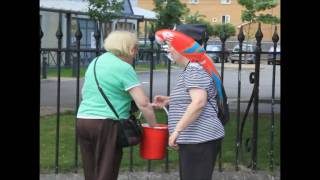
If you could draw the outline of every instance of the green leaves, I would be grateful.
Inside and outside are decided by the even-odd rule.
[[[246,7],[246,9],[250,10],[254,9],[254,6],[255,0],[238,0],[238,3],[241,5]]]
[[[256,11],[263,11],[267,9],[271,9],[277,6],[277,5],[276,1],[272,0],[256,0],[256,1],[255,5],[254,3]]]
[[[220,34],[224,32],[227,39],[228,38],[231,36],[234,36],[236,32],[236,30],[235,26],[229,23],[225,24],[215,24],[213,27],[213,35],[216,36],[220,36]]]
[[[257,21],[260,22],[267,24],[274,24],[272,23],[276,24],[280,23],[280,19],[277,17],[273,16],[269,14],[263,15],[264,14],[260,14],[257,18]]]
[[[113,19],[120,17],[121,12],[123,9],[123,1],[113,0],[89,0],[89,2],[88,13],[91,18],[97,20],[101,22],[109,22]]]
[[[201,14],[197,11],[195,14],[190,14],[185,17],[185,22],[188,24],[196,24],[200,22],[200,21],[204,21],[205,20],[201,18],[206,17],[205,15]]]
[[[256,18],[255,11],[251,10],[243,10],[241,14],[241,18],[243,22],[244,21],[250,22],[255,21]]]
[[[256,15],[257,12],[262,11],[263,11],[274,8],[275,7],[278,5],[277,0],[238,0],[238,3],[246,8],[246,9],[242,11],[241,16],[242,21],[253,22],[261,22],[267,24],[275,24],[280,23],[280,19],[277,17],[270,14],[262,14]]]
[[[201,14],[197,11],[196,13],[187,15],[185,18],[185,23],[188,24],[205,24],[207,27],[208,35],[211,36],[213,35],[213,26],[210,24],[211,23],[203,19],[203,17],[207,17],[205,15]]]
[[[178,0],[171,0],[166,2],[168,3],[164,3],[164,0],[153,0],[154,2],[155,7],[153,10],[158,13],[157,17],[158,19],[155,24],[155,28],[156,30],[165,28],[169,28],[169,29],[173,28],[175,24],[181,24],[180,18],[189,12],[189,10],[186,5],[187,4],[182,3]]]

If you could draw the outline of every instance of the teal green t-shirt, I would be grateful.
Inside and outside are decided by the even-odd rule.
[[[100,56],[96,64],[96,71],[97,79],[104,92],[108,98],[111,103],[114,107],[118,114],[120,119],[125,119],[129,117],[129,110],[130,112],[132,98],[127,90],[140,85],[137,75],[132,66],[128,63],[120,59],[111,53],[107,52]],[[84,83],[82,89],[82,99],[81,103],[79,107],[77,116],[78,118],[85,117],[89,118],[100,117],[115,119],[117,119],[115,115],[110,108],[99,91],[96,83],[94,77],[94,70],[93,72],[95,58],[89,65],[87,70],[85,74],[85,78]]]

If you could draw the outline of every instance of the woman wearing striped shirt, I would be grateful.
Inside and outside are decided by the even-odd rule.
[[[212,80],[205,70],[203,69],[201,65],[195,62],[191,62],[185,57],[178,53],[173,47],[169,47],[169,59],[174,62],[183,67],[184,69],[179,76],[176,86],[170,93],[170,97],[158,95],[154,97],[153,107],[161,108],[169,104],[170,108],[168,118],[169,134],[170,132],[169,142],[169,146],[178,149],[179,155],[180,179],[183,180],[211,180],[216,158],[221,141],[224,136],[224,128],[217,116],[216,108],[216,100],[212,96],[216,94],[216,90]]]

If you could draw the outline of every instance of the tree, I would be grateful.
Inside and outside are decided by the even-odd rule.
[[[256,15],[257,12],[263,11],[274,8],[275,7],[278,5],[277,0],[238,0],[238,3],[246,8],[246,9],[242,11],[241,16],[242,21],[253,22],[260,22],[266,24],[272,24],[276,23],[276,24],[280,23],[280,19],[277,17],[270,14],[262,14]]]
[[[201,14],[200,15],[198,11],[195,12],[197,13],[187,15],[185,18],[185,22],[191,24],[197,24],[200,20],[204,20],[202,18],[206,17],[205,15]]]
[[[113,0],[89,0],[89,2],[88,13],[91,18],[102,22],[109,22],[113,19],[119,18],[121,16],[120,14],[123,9],[123,1]]]
[[[186,5],[187,4],[182,3],[178,0],[171,0],[167,1],[163,0],[153,0],[155,8],[153,9],[157,14],[158,12],[157,19],[157,20],[155,24],[155,30],[162,29],[166,28],[171,29],[173,28],[175,24],[181,24],[181,17],[189,12],[189,10]]]
[[[218,36],[218,38],[223,31],[224,30],[226,38],[228,39],[230,36],[234,36],[236,34],[236,30],[235,26],[229,23],[225,23],[227,24],[217,24],[213,25],[213,34],[214,36]]]
[[[196,13],[187,15],[185,18],[185,23],[188,24],[205,24],[207,27],[208,36],[210,36],[214,35],[213,32],[213,26],[210,24],[211,23],[202,18],[206,17],[205,15],[199,14],[198,10]]]
[[[121,12],[123,9],[123,1],[113,0],[89,0],[88,13],[88,14],[92,20],[93,19],[99,21],[100,27],[102,27],[101,24],[101,23],[110,24],[114,18],[115,19],[121,17]],[[103,33],[105,37],[107,35],[106,30],[106,26],[103,27],[105,28],[101,28],[102,31],[102,35]]]
[[[257,15],[258,12],[264,11],[276,7],[278,4],[277,0],[238,0],[238,3],[246,8],[246,9],[242,11],[241,16],[242,21],[245,22],[249,22],[249,26],[247,30],[247,40],[248,40],[252,37],[250,34],[250,27],[251,23],[256,23],[256,22],[260,23],[269,24],[276,24],[280,23],[280,19],[277,17],[270,14],[261,14]]]

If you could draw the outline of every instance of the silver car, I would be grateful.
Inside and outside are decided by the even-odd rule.
[[[210,52],[207,51],[222,51],[222,49],[221,45],[216,45],[210,44],[206,46],[207,55],[216,63],[221,63],[222,55],[222,53],[214,52],[216,53]]]
[[[250,54],[242,54],[241,63],[251,63],[251,64],[255,63],[255,53],[254,55],[255,50],[255,46],[250,44],[243,44],[242,47],[242,52],[250,52]],[[239,45],[237,45],[233,48],[232,52],[235,54],[231,54],[229,57],[230,62],[231,60],[231,63],[235,63],[235,62],[239,61],[239,53],[240,49]],[[252,55],[251,53],[252,51]]]
[[[277,45],[276,52],[277,52],[280,54],[276,54],[276,62],[275,60],[276,65],[280,65],[280,55],[281,57],[280,53],[280,49],[281,49],[280,45]],[[268,54],[268,62],[269,66],[271,64],[273,64],[273,55],[275,54]],[[269,52],[272,53],[274,52],[274,47],[273,45],[269,48]]]

